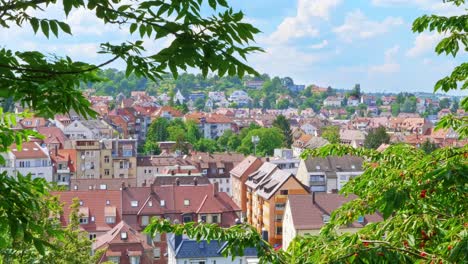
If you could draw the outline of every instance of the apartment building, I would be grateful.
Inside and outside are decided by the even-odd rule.
[[[363,160],[362,158],[353,156],[344,156],[340,157],[334,156],[330,156],[325,158],[320,158],[318,157],[301,160],[296,177],[299,180],[313,192],[337,192],[352,178],[362,174],[363,172],[362,166]]]
[[[291,174],[278,168],[277,165],[267,162],[265,162],[260,168],[249,176],[245,184],[247,187],[247,222],[252,225],[260,232],[267,234],[267,241],[273,245],[281,245],[282,241],[283,219],[284,211],[288,195],[293,194],[308,194],[309,192],[306,186],[305,186]]]
[[[36,142],[23,142],[22,146],[12,145],[9,152],[1,153],[1,154],[5,160],[5,164],[0,166],[0,172],[6,171],[8,175],[13,177],[17,175],[18,173],[24,176],[30,174],[34,178],[42,178],[49,182],[53,182],[53,168],[48,149],[45,146],[43,147]]]
[[[261,159],[253,156],[248,156],[241,162],[230,171],[231,181],[231,192],[233,201],[241,208],[242,212],[242,220],[246,214],[247,208],[247,188],[245,184],[247,180],[249,175],[258,170],[263,163]]]

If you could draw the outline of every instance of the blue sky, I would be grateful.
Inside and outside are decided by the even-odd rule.
[[[450,72],[454,67],[466,59],[466,53],[461,53],[457,59],[444,55],[436,56],[433,50],[441,35],[430,33],[416,34],[411,31],[412,20],[423,14],[431,14],[452,15],[463,12],[462,8],[455,8],[448,4],[443,4],[441,0],[236,0],[229,3],[237,10],[243,10],[247,20],[263,31],[257,38],[257,44],[265,49],[266,53],[251,55],[248,62],[259,71],[275,76],[290,76],[299,84],[313,84],[343,88],[350,88],[359,82],[363,91],[384,91],[389,92],[412,91],[424,91],[431,92],[436,81]],[[131,39],[125,31],[111,25],[102,25],[84,10],[74,10],[66,20],[72,25],[73,36],[47,39],[42,36],[34,36],[30,28],[13,28],[9,30],[0,30],[0,40],[9,39],[7,47],[17,49],[37,49],[51,53],[68,54],[73,58],[96,63],[103,62],[106,58],[96,54],[99,43],[108,41],[116,43]],[[170,39],[154,42],[146,42],[147,49],[156,51],[169,43]],[[47,9],[47,16],[60,13],[57,8]],[[111,67],[121,67],[122,63],[117,63]]]

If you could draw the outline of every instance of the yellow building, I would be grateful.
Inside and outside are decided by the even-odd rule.
[[[278,168],[276,165],[266,161],[260,168],[249,176],[246,182],[247,190],[247,222],[252,225],[260,232],[267,232],[268,236],[268,242],[273,245],[280,245],[282,242],[282,237],[283,229],[282,225],[283,217],[288,195],[293,194],[308,194],[307,188],[302,184],[291,174]]]

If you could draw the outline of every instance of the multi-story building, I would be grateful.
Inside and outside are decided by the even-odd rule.
[[[13,177],[17,175],[18,173],[24,176],[30,174],[34,178],[43,178],[49,182],[53,182],[53,168],[48,149],[39,145],[37,142],[23,142],[22,146],[12,145],[9,152],[1,154],[5,160],[5,164],[0,167],[0,172],[6,171],[8,175]]]
[[[175,180],[176,177],[183,178],[185,176],[191,176],[190,179],[196,176],[201,176],[201,174],[197,167],[191,162],[189,158],[169,156],[141,156],[137,158],[137,185],[142,186],[144,182],[149,183],[153,182],[155,178],[162,177],[168,177],[173,176]]]
[[[230,171],[231,181],[231,192],[233,201],[241,208],[242,214],[241,218],[243,219],[246,214],[247,208],[247,188],[245,184],[247,180],[249,175],[258,170],[263,163],[259,158],[252,156],[248,156],[241,162]]]
[[[239,153],[211,153],[192,152],[192,154],[189,158],[192,164],[194,164],[203,176],[207,176],[211,183],[218,183],[218,192],[225,192],[230,195],[232,194],[231,185],[231,178],[229,172],[243,160],[245,156]]]
[[[265,162],[260,168],[249,176],[246,182],[247,190],[247,221],[259,231],[268,234],[268,242],[274,245],[281,245],[282,241],[282,223],[284,211],[288,195],[293,194],[309,194],[308,189],[297,179],[292,174],[278,168],[277,165],[267,162]]]
[[[199,126],[199,128],[204,138],[215,139],[223,135],[225,131],[232,130],[233,125],[234,123],[232,119],[226,116],[219,114],[207,114],[198,112],[196,113],[192,113],[185,116],[185,120],[192,120],[196,122]]]
[[[75,148],[77,152],[76,171],[76,178],[136,178],[136,139],[108,139],[106,140],[77,140],[72,142],[72,148]]]
[[[303,185],[309,187],[311,192],[335,192],[339,190],[352,178],[361,175],[363,172],[362,168],[363,158],[352,156],[343,156],[341,157],[331,156],[324,158],[310,158],[305,160],[301,160],[296,177],[301,181]]]
[[[66,186],[70,186],[70,180],[75,177],[76,169],[76,160],[77,162],[76,150],[72,149],[56,149],[52,151],[50,153],[53,169],[53,181],[59,185]]]
[[[205,185],[200,185],[195,181],[193,185],[172,185],[158,186],[152,185],[145,187],[132,187],[130,188],[123,186],[122,191],[122,214],[123,220],[136,230],[139,231],[149,224],[151,217],[159,217],[182,223],[202,221],[209,223],[215,223],[223,227],[228,227],[236,223],[239,216],[240,209],[229,197],[226,193],[217,192],[217,187],[211,184]],[[161,257],[157,263],[167,263],[167,246],[165,234],[161,234],[160,242],[155,242],[155,248],[161,252]]]

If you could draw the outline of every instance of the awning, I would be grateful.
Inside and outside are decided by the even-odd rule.
[[[117,213],[116,215],[116,207],[114,206],[105,206],[105,217],[116,217]]]

